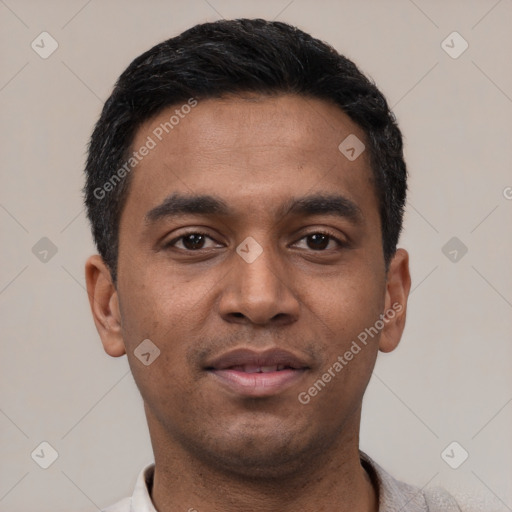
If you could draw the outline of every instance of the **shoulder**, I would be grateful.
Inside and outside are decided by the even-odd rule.
[[[108,507],[102,510],[101,512],[130,512],[131,508],[131,498],[127,497]]]
[[[361,463],[370,476],[379,493],[379,512],[391,512],[397,510],[401,510],[404,512],[471,512],[471,508],[463,507],[457,501],[448,491],[440,487],[424,489],[403,482],[396,479],[368,456],[364,453],[360,452]]]
[[[422,491],[423,494],[427,503],[429,512],[445,511],[450,512],[465,512],[453,496],[443,488],[439,487],[434,487]]]
[[[100,512],[156,512],[150,496],[154,471],[154,462],[153,462],[143,467],[137,478],[132,496],[125,498],[106,508]]]

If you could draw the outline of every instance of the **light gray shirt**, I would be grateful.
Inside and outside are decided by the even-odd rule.
[[[463,512],[452,495],[442,488],[421,489],[397,480],[388,473],[367,455],[360,451],[361,463],[370,476],[379,496],[379,512]],[[139,475],[132,495],[107,508],[102,512],[157,512],[151,500],[150,493],[154,471],[154,462],[143,468]]]

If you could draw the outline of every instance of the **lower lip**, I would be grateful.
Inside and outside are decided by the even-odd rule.
[[[275,395],[294,385],[303,377],[305,370],[301,369],[294,370],[288,369],[270,372],[250,373],[227,369],[225,370],[211,370],[210,373],[220,380],[220,382],[238,394],[254,397],[262,397]]]

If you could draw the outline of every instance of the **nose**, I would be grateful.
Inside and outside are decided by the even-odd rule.
[[[251,323],[259,325],[284,325],[292,323],[298,319],[300,308],[300,302],[294,292],[291,269],[284,264],[277,251],[270,249],[267,243],[265,249],[253,260],[244,258],[238,253],[233,253],[232,270],[226,275],[222,294],[219,304],[220,314],[224,320],[233,323]]]

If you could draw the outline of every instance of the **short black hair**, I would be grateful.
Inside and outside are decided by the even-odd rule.
[[[280,94],[295,94],[324,100],[335,104],[363,129],[366,136],[365,144],[369,154],[381,221],[384,259],[386,268],[395,252],[401,230],[407,187],[407,173],[403,155],[402,135],[385,98],[373,81],[365,76],[353,62],[337,52],[333,47],[286,23],[259,19],[222,20],[196,25],[177,36],[158,44],[135,59],[121,75],[105,105],[91,136],[86,166],[85,203],[97,249],[110,270],[115,285],[117,278],[119,224],[130,181],[131,174],[126,166],[135,134],[142,123],[152,118],[168,107],[182,103],[243,93]]]

